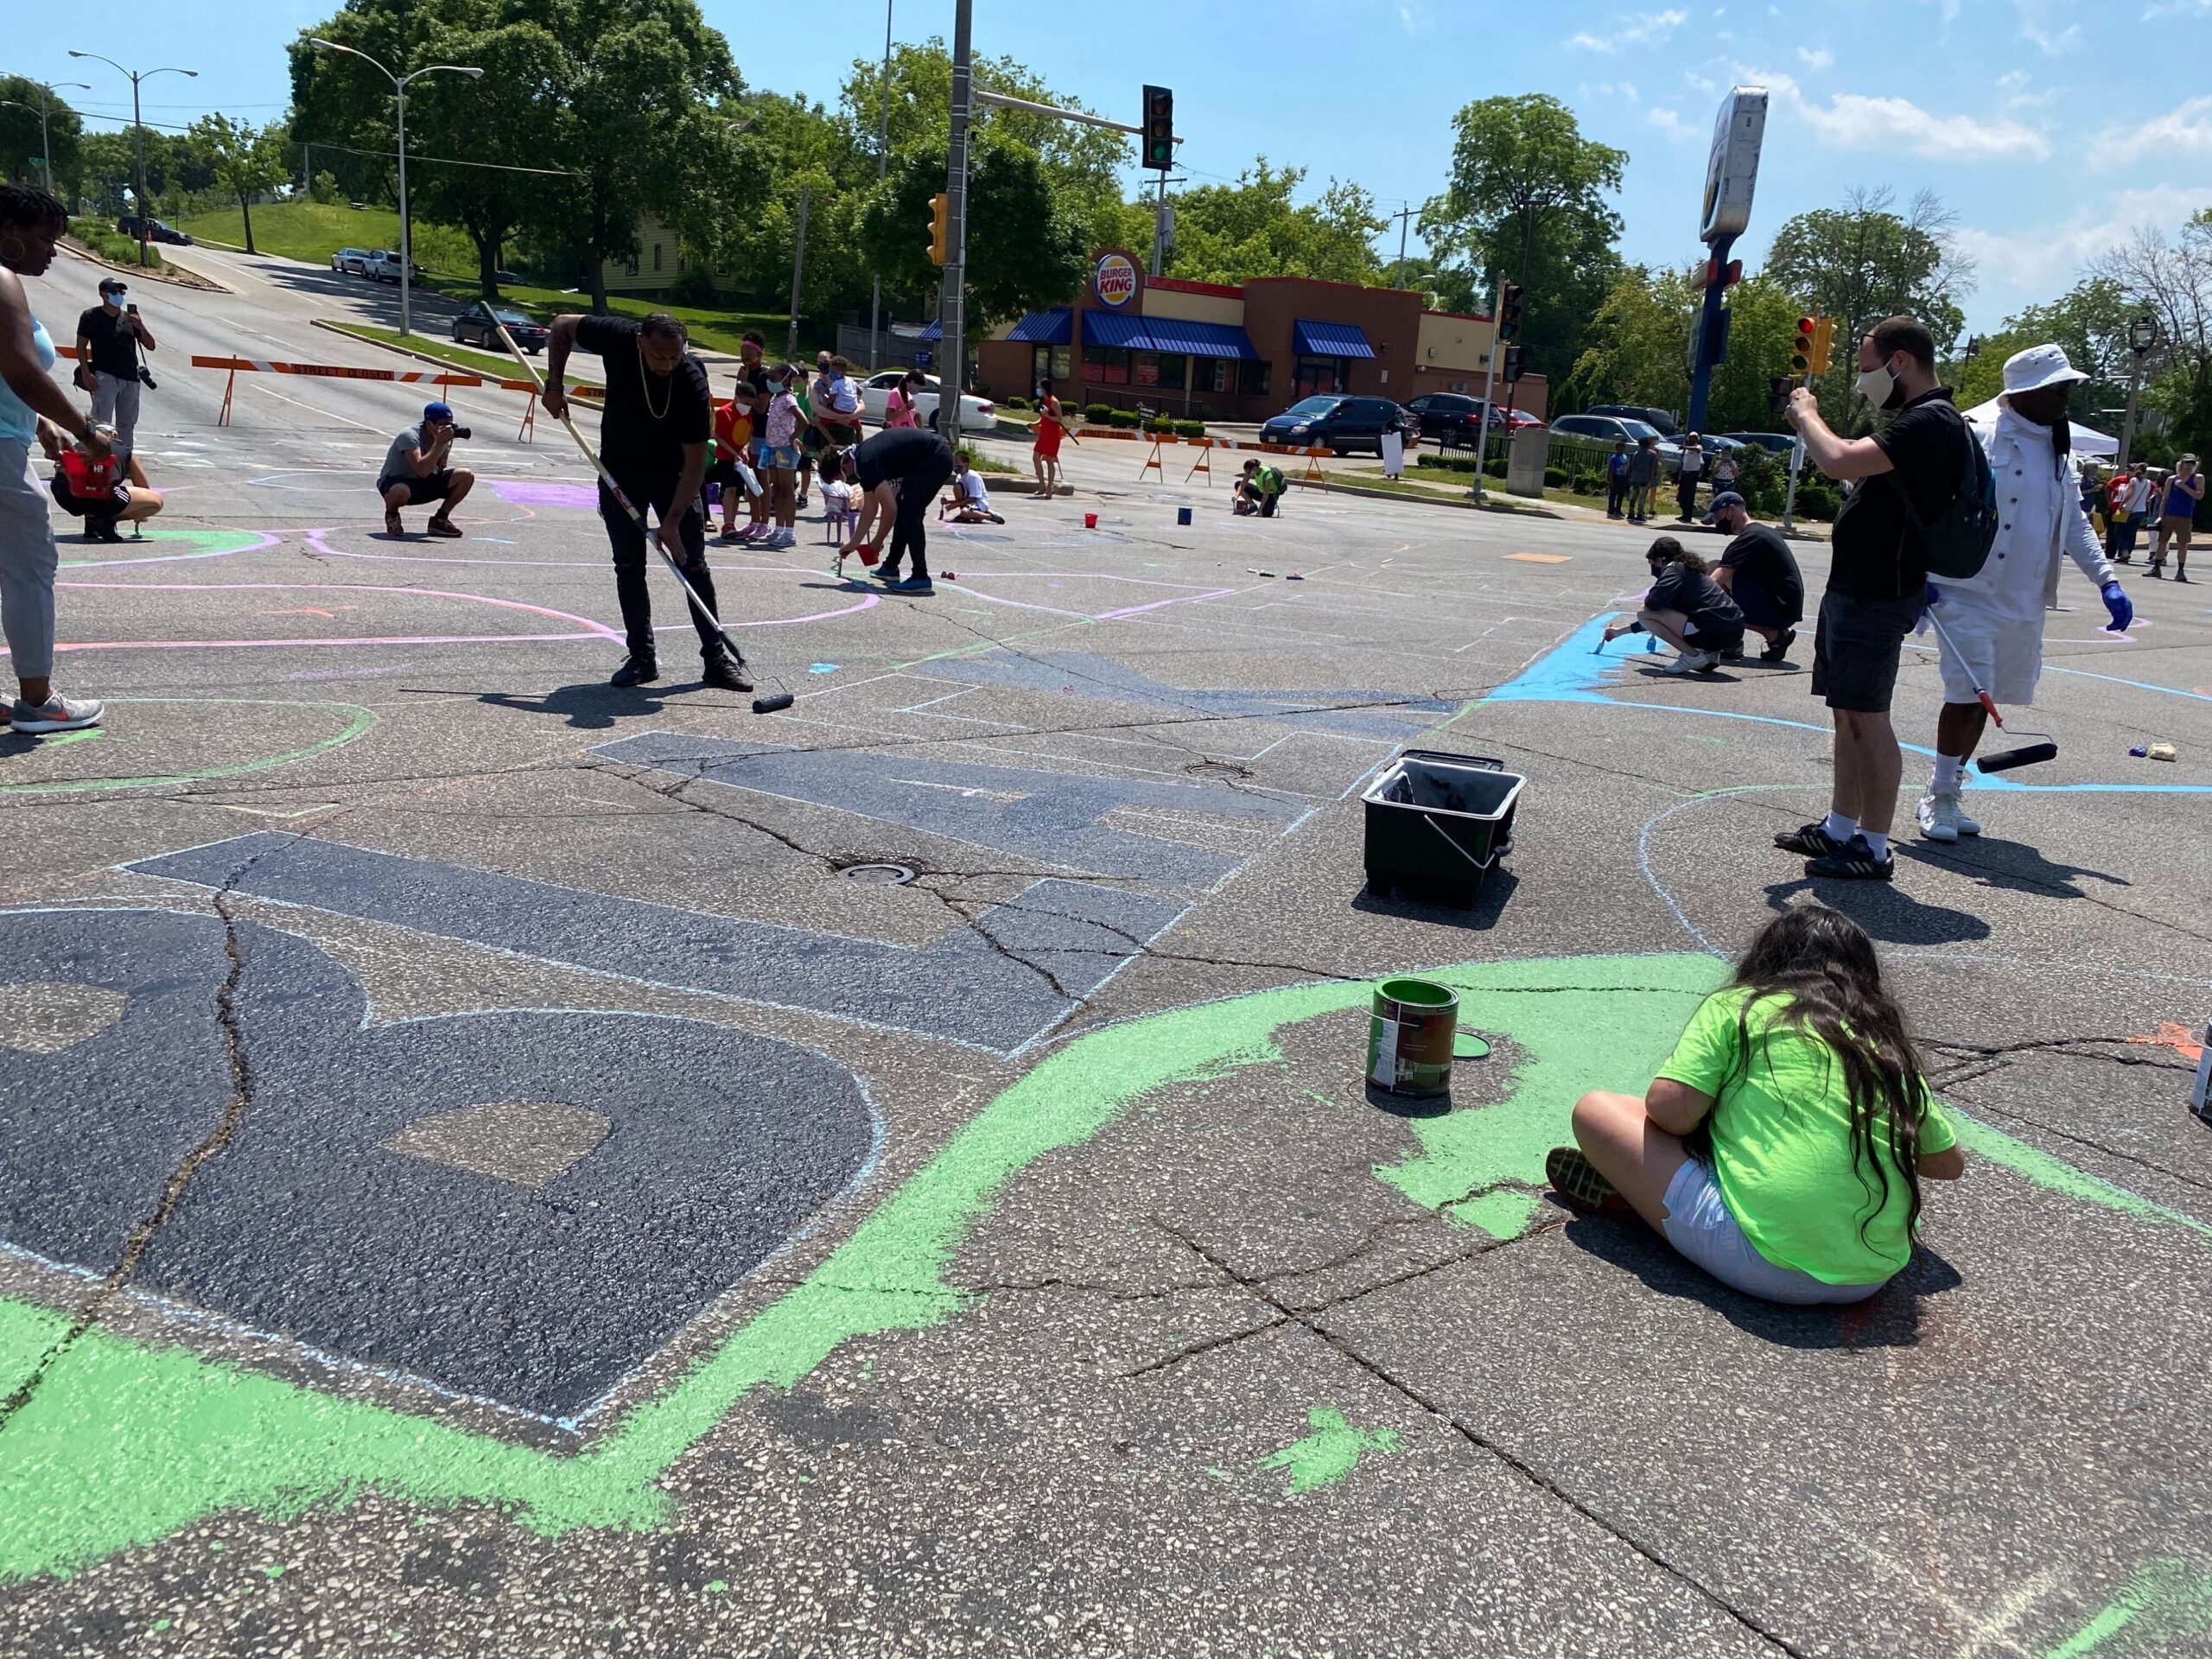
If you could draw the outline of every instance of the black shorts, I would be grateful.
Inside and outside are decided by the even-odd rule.
[[[415,505],[446,499],[452,490],[453,476],[451,469],[442,469],[427,476],[380,478],[377,486],[378,495],[383,496],[396,484],[407,486],[409,493],[405,505]]]
[[[744,490],[745,485],[734,461],[726,457],[717,459],[707,474],[707,480],[720,485],[726,489]]]
[[[69,492],[64,477],[57,473],[51,481],[51,492],[57,504],[73,517],[115,518],[129,507],[130,501],[130,486],[119,480],[105,497],[80,498]]]
[[[1772,628],[1794,627],[1802,619],[1802,604],[1796,607],[1785,607],[1777,596],[1755,577],[1738,571],[1729,591],[1742,613],[1745,625]]]
[[[1906,599],[1864,599],[1832,588],[1824,594],[1819,613],[1811,689],[1834,710],[1885,714],[1891,708],[1904,640],[1916,625],[1923,606],[1918,594]]]
[[[1741,619],[1720,620],[1709,616],[1694,616],[1685,619],[1688,625],[1684,637],[1690,645],[1698,650],[1726,652],[1736,651],[1742,646],[1745,630]]]

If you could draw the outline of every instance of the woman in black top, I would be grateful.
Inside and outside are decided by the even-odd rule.
[[[1704,560],[1685,550],[1675,537],[1663,535],[1654,542],[1645,556],[1654,582],[1635,621],[1606,628],[1603,637],[1607,642],[1630,632],[1646,631],[1675,647],[1680,656],[1665,671],[1678,674],[1708,671],[1726,657],[1740,653],[1744,632],[1743,613],[1727,591],[1713,580]]]

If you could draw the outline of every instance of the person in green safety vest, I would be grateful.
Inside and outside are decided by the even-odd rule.
[[[1277,503],[1286,487],[1283,474],[1274,466],[1254,459],[1246,461],[1236,486],[1235,511],[1241,514],[1255,513],[1263,517],[1274,517]]]

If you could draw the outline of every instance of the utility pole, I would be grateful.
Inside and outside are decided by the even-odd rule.
[[[964,270],[969,128],[971,112],[973,0],[957,0],[952,58],[947,189],[947,254],[940,299],[940,319],[943,344],[950,359],[940,372],[940,410],[948,405],[953,410],[952,431],[941,434],[955,442],[958,440],[965,368]]]
[[[1389,216],[1398,219],[1401,224],[1401,244],[1393,279],[1393,288],[1402,288],[1407,254],[1408,232],[1410,219],[1418,213],[1408,204],[1398,213]]]
[[[2123,432],[2116,460],[2117,469],[2124,470],[2128,467],[2137,421],[2139,392],[2146,356],[2157,341],[2158,327],[2154,318],[2145,314],[2133,320],[2129,326],[2129,344],[2133,358]]]
[[[103,55],[71,49],[68,55],[75,59],[91,58],[116,68],[130,80],[133,92],[133,122],[134,168],[137,194],[136,207],[143,232],[146,228],[143,222],[149,216],[143,149],[143,124],[141,116],[140,86],[143,79],[164,73],[179,73],[189,78],[197,78],[198,71],[167,67],[143,73],[132,71]],[[151,263],[149,238],[142,234],[138,239],[141,267]]]
[[[1491,317],[1493,334],[1491,347],[1487,353],[1482,418],[1478,434],[1477,461],[1471,493],[1474,500],[1479,505],[1484,499],[1484,465],[1485,461],[1499,345],[1497,330],[1503,283],[1503,277],[1493,274]]]
[[[90,91],[89,83],[57,83],[54,84],[40,84],[41,100],[36,111],[41,118],[41,162],[47,191],[50,194],[54,193],[48,113],[51,95],[57,86],[67,86]],[[29,110],[33,106],[0,99],[0,107],[16,107]]]
[[[791,302],[791,313],[785,362],[796,362],[798,348],[798,324],[803,270],[810,186],[803,184],[798,207]]]
[[[887,175],[893,19],[893,0],[886,0],[886,37],[880,101],[878,176],[880,185]],[[880,274],[875,275],[872,283],[868,367],[872,372],[881,365],[880,318],[881,287]]]

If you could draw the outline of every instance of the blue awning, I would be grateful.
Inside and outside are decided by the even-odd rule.
[[[1296,320],[1294,325],[1294,346],[1298,354],[1345,359],[1371,359],[1376,355],[1361,329],[1353,324]]]
[[[1007,338],[1011,341],[1050,345],[1065,345],[1071,343],[1072,315],[1071,307],[1027,313],[1010,332]]]
[[[889,331],[895,339],[905,340],[938,340],[943,338],[942,324],[938,321],[932,321],[922,326],[892,324]]]
[[[1236,326],[1086,310],[1084,315],[1084,344],[1093,346],[1149,351],[1204,357],[1259,360],[1259,355],[1243,328]]]

